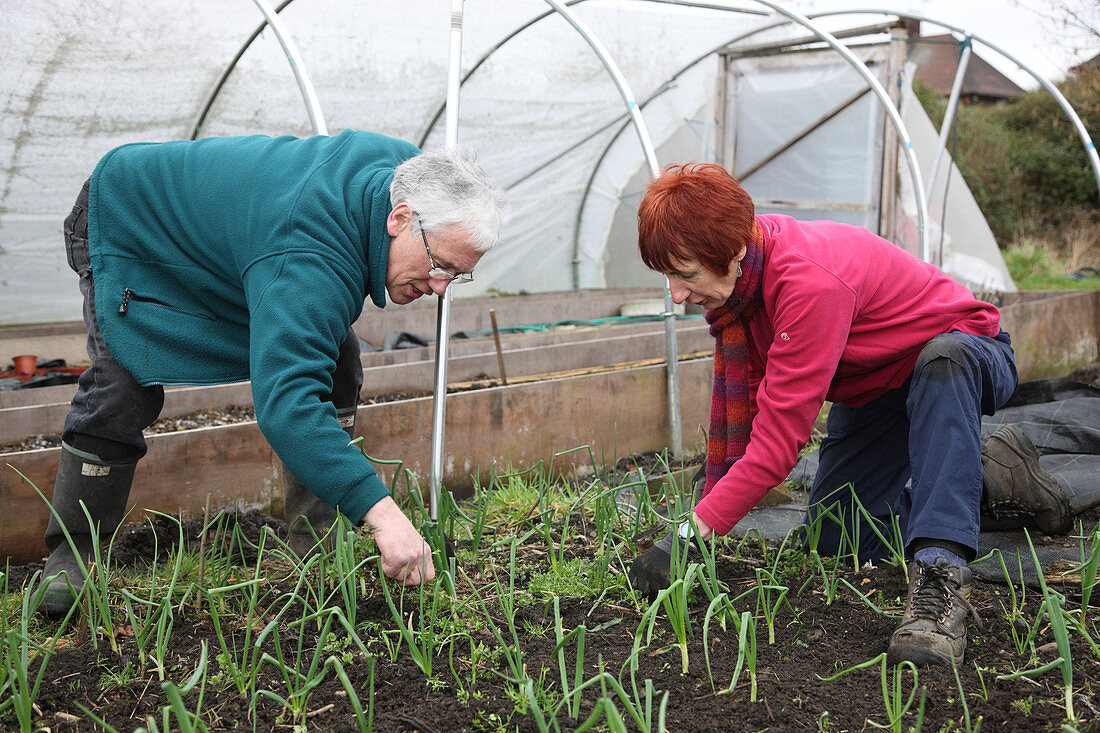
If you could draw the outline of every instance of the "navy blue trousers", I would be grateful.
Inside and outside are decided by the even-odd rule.
[[[995,338],[952,332],[935,337],[925,345],[907,382],[861,408],[832,404],[827,421],[827,435],[820,447],[819,466],[809,500],[809,520],[824,512],[817,549],[823,554],[849,553],[856,543],[861,561],[874,561],[890,554],[871,524],[893,545],[895,520],[906,548],[925,541],[945,540],[966,547],[972,560],[978,547],[982,490],[980,431],[982,414],[992,415],[1016,390],[1018,379],[1010,337],[1003,331]],[[859,511],[855,496],[865,511]]]

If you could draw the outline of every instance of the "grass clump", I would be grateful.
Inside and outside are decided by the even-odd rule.
[[[1014,281],[1020,290],[1089,289],[1100,289],[1100,226],[1087,226],[1082,224],[1072,229],[1058,241],[1031,236],[1022,237],[1012,244],[1004,253],[1005,262]]]
[[[626,594],[626,586],[619,576],[607,576],[607,584],[601,587],[597,580],[599,573],[595,559],[580,557],[549,567],[546,571],[532,574],[528,587],[533,601],[538,600],[549,600],[555,597],[567,597],[587,600],[607,591]]]

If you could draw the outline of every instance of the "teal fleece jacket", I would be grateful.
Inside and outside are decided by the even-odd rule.
[[[421,152],[411,144],[374,133],[346,131],[335,137],[252,136],[124,145],[106,154],[90,178],[89,245],[97,320],[111,355],[143,385],[223,383],[250,379],[258,426],[287,468],[316,495],[355,521],[389,492],[363,454],[349,444],[331,403],[327,402],[339,347],[367,298],[384,308],[389,237],[386,227],[394,167]]]

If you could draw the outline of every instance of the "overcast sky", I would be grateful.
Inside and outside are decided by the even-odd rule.
[[[857,0],[796,0],[787,6],[807,13],[814,9],[834,9],[879,8],[910,12],[959,26],[998,46],[1052,81],[1060,80],[1070,66],[1100,53],[1100,39],[1096,34],[1066,27],[1059,21],[1067,17],[1064,8],[1070,8],[1095,29],[1100,23],[1100,0],[897,0],[882,2],[869,2]],[[1031,77],[996,53],[975,43],[975,51],[1019,84],[1027,88],[1034,88],[1037,84]],[[946,30],[925,24],[922,34],[933,35]]]

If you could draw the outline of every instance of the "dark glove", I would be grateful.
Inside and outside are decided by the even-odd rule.
[[[637,557],[631,565],[628,576],[632,586],[637,592],[652,598],[671,584],[671,567],[674,542],[679,546],[678,557],[681,563],[698,561],[702,555],[692,540],[683,539],[674,528],[654,544],[652,548]]]

